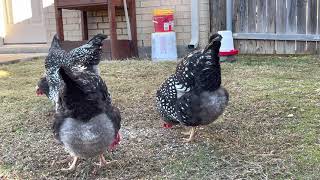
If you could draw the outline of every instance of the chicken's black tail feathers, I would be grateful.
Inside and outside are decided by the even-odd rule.
[[[72,71],[68,67],[62,66],[59,69],[59,74],[64,83],[67,87],[72,87],[72,89],[80,89],[75,87],[78,87],[78,85],[75,78],[76,78]]]
[[[88,72],[79,70],[74,68],[70,69],[64,67],[60,67],[59,74],[64,83],[61,90],[59,95],[60,99],[59,100],[63,107],[69,111],[71,117],[78,119],[76,120],[86,121],[102,112],[104,108],[102,100],[100,100],[102,96],[99,92],[96,85],[97,80],[91,80],[94,76]]]
[[[69,74],[70,72],[67,71],[71,71],[69,69],[63,66],[62,65],[59,69],[59,73],[61,77],[64,81],[68,81],[70,79]]]
[[[50,49],[49,50],[49,51],[54,48],[55,49],[61,49],[60,40],[57,34],[53,37],[53,38]]]
[[[214,54],[215,53],[218,54],[219,52],[219,48],[220,50],[222,36],[220,34],[216,33],[215,34],[211,34],[209,40],[209,44],[204,48],[203,53],[205,53],[210,50],[212,50]]]
[[[219,48],[220,50],[222,36],[218,34],[213,34],[209,37],[210,42],[205,49],[204,49],[202,54],[206,57],[206,61],[202,61],[202,66],[198,66],[200,67],[198,74],[195,78],[196,86],[196,92],[201,93],[199,92],[206,91],[213,91],[219,88],[221,84],[221,71],[219,53]]]

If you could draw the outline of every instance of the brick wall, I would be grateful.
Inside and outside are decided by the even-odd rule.
[[[68,10],[63,10],[63,24],[64,30],[65,40],[81,40],[81,34],[80,11]],[[108,18],[107,11],[92,11],[88,13],[88,33],[90,38],[99,33],[107,34],[108,36],[109,32],[109,22]],[[56,25],[54,8],[55,7],[51,6],[45,9],[45,13],[47,32],[48,38],[50,42],[56,33]],[[124,12],[120,10],[116,10],[117,29],[118,39],[127,39],[127,31],[125,19]]]
[[[177,34],[177,43],[180,54],[183,54],[191,38],[191,0],[136,0],[136,7],[138,42],[140,53],[145,54],[150,54],[151,38],[151,34],[153,31],[152,13],[155,8],[170,8],[174,9],[175,27],[174,29]],[[81,40],[80,14],[78,11],[74,11],[64,10],[63,13],[64,28],[66,40]],[[88,12],[88,20],[89,38],[98,33],[109,34],[109,23],[107,15],[107,11],[96,11],[94,12]],[[209,31],[209,0],[199,0],[200,14],[200,46],[204,46],[207,42]],[[125,19],[123,10],[116,10],[117,18],[117,33],[119,39],[127,39],[127,32]],[[55,22],[54,9],[52,6],[47,9],[46,15],[48,31],[48,36],[50,40],[55,33]]]
[[[81,40],[82,35],[81,34],[80,19],[81,21],[80,15],[80,11],[67,10],[63,10],[63,24],[64,30],[65,40],[72,40],[76,41],[77,40]],[[56,24],[54,6],[50,6],[45,9],[45,15],[47,31],[47,35],[48,37],[49,43],[51,42],[52,38],[56,33]]]
[[[139,46],[141,46],[143,41],[145,46],[151,46],[151,33],[153,32],[152,13],[153,9],[158,8],[170,8],[174,9],[175,27],[174,29],[177,34],[177,46],[187,46],[190,41],[191,37],[191,0],[137,0],[137,30],[138,34]],[[200,42],[202,46],[207,41],[209,29],[209,0],[199,0],[200,6],[200,39],[204,39]]]
[[[89,38],[90,38],[99,33],[108,34],[106,35],[110,34],[110,26],[108,18],[107,11],[95,11],[91,12],[88,12],[88,30]],[[117,9],[116,12],[117,30],[118,39],[128,39],[127,32],[126,23],[124,13],[124,11]]]

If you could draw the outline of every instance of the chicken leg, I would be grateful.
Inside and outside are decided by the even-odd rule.
[[[70,171],[75,169],[76,168],[76,164],[78,160],[78,157],[74,156],[73,159],[73,161],[69,168],[65,169],[65,168],[61,170],[64,171]]]
[[[108,161],[110,162],[106,161],[106,160],[103,154],[102,153],[99,157],[99,161],[101,161],[95,165],[102,167],[114,162],[116,162],[116,160],[112,161]]]
[[[196,128],[195,127],[191,127],[190,131],[186,132],[182,132],[183,135],[189,135],[189,138],[188,139],[184,139],[184,142],[188,142],[186,143],[193,141],[194,139],[195,134],[196,132]]]

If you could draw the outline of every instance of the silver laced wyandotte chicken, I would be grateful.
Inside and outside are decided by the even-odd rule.
[[[106,150],[113,150],[120,140],[119,130],[121,126],[121,118],[119,109],[112,105],[112,102],[106,85],[99,75],[77,67],[70,69],[66,67],[61,67],[58,72],[63,82],[60,89],[58,102],[60,107],[56,113],[53,126],[54,134],[55,138],[64,145],[65,148],[73,158],[73,162],[69,168],[63,170],[71,170],[75,169],[78,158],[87,158],[99,156],[101,166],[108,164],[103,155]]]
[[[45,60],[45,68],[46,72],[44,77],[42,77],[38,83],[37,90],[36,89],[37,95],[46,94],[51,101],[57,104],[58,98],[58,94],[61,81],[59,74],[58,76],[58,71],[60,66],[65,66],[70,68],[73,66],[80,65],[84,67],[89,71],[99,74],[98,64],[100,63],[102,51],[103,40],[107,38],[107,36],[102,34],[98,34],[92,38],[85,44],[69,51],[66,51],[61,48],[60,42],[56,34],[51,44],[48,55]],[[42,89],[42,87],[49,87],[49,89]],[[45,77],[47,80],[41,79]]]
[[[209,43],[203,50],[193,52],[182,60],[177,66],[175,74],[171,75],[161,86],[156,95],[156,100],[157,108],[165,122],[164,127],[170,127],[174,124],[181,124],[191,128],[189,132],[183,134],[190,136],[185,142],[189,142],[193,140],[195,135],[195,128],[198,126],[207,125],[213,122],[222,114],[228,103],[229,97],[228,91],[221,86],[221,72],[219,52],[222,37],[218,34],[214,34],[210,36]]]

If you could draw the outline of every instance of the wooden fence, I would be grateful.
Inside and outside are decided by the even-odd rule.
[[[241,53],[274,54],[320,54],[320,0],[233,0],[233,30],[235,47],[240,50]],[[214,32],[226,29],[226,4],[225,0],[210,0],[211,26],[211,31]]]

